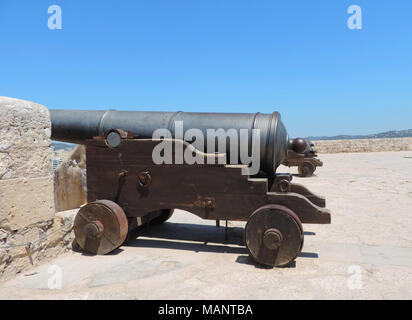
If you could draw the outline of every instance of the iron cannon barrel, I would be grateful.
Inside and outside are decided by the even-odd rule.
[[[138,138],[151,139],[155,130],[162,128],[168,129],[174,138],[176,138],[175,123],[181,121],[183,125],[183,132],[193,128],[201,130],[206,139],[208,129],[223,130],[235,129],[239,140],[238,147],[245,141],[240,141],[240,129],[248,129],[248,145],[249,155],[252,155],[252,129],[259,129],[260,139],[260,169],[268,173],[273,173],[286,156],[288,149],[294,148],[294,144],[289,140],[287,132],[281,120],[280,114],[276,112],[271,114],[253,113],[206,113],[180,112],[162,112],[122,111],[110,110],[106,111],[76,110],[50,110],[52,129],[51,139],[55,140],[79,144],[86,144],[96,136],[101,136],[113,129],[120,129],[131,133]],[[230,139],[226,139],[226,154],[229,158],[230,146]],[[215,142],[216,147],[213,152],[218,150]]]

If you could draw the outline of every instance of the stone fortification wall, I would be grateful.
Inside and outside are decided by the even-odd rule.
[[[412,138],[381,138],[379,139],[362,139],[340,140],[324,140],[312,141],[315,145],[315,149],[320,153],[343,153],[366,152],[400,151],[412,151]]]
[[[51,123],[48,109],[41,105],[23,100],[5,97],[0,97],[0,277],[4,278],[23,271],[27,269],[48,257],[52,257],[64,250],[72,237],[71,227],[56,231],[67,223],[66,215],[56,214],[54,209],[52,159],[53,155],[50,143]],[[53,232],[52,236],[43,237]]]

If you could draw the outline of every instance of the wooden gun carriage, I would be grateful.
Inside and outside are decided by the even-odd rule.
[[[268,266],[288,266],[302,251],[304,235],[302,223],[330,224],[330,213],[325,207],[325,199],[312,193],[303,186],[292,182],[292,176],[288,174],[276,174],[275,171],[289,149],[301,152],[307,147],[302,139],[289,140],[278,113],[270,115],[258,114],[213,114],[179,113],[151,113],[107,111],[90,111],[86,113],[58,110],[51,110],[52,128],[52,139],[86,144],[87,181],[87,193],[88,203],[80,209],[75,219],[74,228],[77,243],[85,251],[96,254],[106,254],[121,246],[133,229],[145,223],[156,224],[166,221],[176,208],[188,211],[204,219],[246,221],[244,236],[245,245],[255,261]],[[174,131],[171,139],[155,139],[151,137],[154,129],[162,126],[171,129],[170,123],[178,120],[189,123],[189,128],[197,127],[203,129],[213,126],[217,128],[258,128],[264,132],[261,136],[261,171],[255,175],[243,174],[249,170],[248,165],[236,164],[209,163],[210,159],[227,158],[228,154],[215,153],[197,149],[184,140],[176,138]],[[153,150],[161,142],[168,140],[173,145],[173,159],[177,150],[190,148],[190,152],[204,159],[203,163],[188,164],[186,160],[179,164],[155,164],[153,160]],[[161,123],[153,123],[161,117]],[[133,118],[129,122],[123,120]]]

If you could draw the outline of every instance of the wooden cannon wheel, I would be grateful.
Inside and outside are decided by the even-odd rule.
[[[306,161],[304,161],[298,168],[299,175],[303,177],[311,177],[316,169],[316,166],[310,162]]]
[[[254,260],[263,265],[281,267],[289,265],[299,254],[303,246],[303,241],[304,237],[303,228],[299,219],[293,211],[281,205],[270,204],[261,207],[254,212],[249,219],[246,225],[244,234],[246,247]]]
[[[109,200],[99,200],[87,204],[79,210],[74,221],[74,230],[76,243],[85,251],[94,254],[106,254],[116,249],[125,241],[128,231],[128,224],[126,216],[122,208],[114,202]]]

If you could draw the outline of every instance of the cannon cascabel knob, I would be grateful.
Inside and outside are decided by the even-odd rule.
[[[305,152],[307,147],[307,143],[305,139],[301,138],[296,138],[292,140],[291,145],[291,149],[298,153],[303,153]]]

